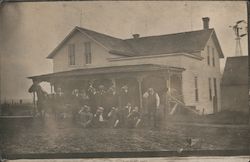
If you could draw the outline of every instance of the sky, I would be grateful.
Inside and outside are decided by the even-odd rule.
[[[137,33],[143,36],[157,35],[175,33],[195,30],[199,30],[203,28],[202,17],[210,17],[210,27],[215,29],[217,35],[223,51],[225,58],[221,60],[221,69],[223,69],[225,63],[226,57],[235,55],[235,38],[233,30],[228,26],[234,25],[237,20],[247,20],[247,15],[246,2],[242,1],[215,1],[185,1],[134,1],[136,2],[128,1],[78,1],[74,2],[33,2],[11,3],[0,6],[0,50],[1,58],[0,62],[1,78],[1,87],[0,91],[2,100],[32,99],[32,96],[26,91],[32,83],[27,77],[30,76],[43,74],[52,72],[52,61],[45,58],[64,38],[76,25],[120,38],[131,38],[133,33]],[[241,40],[242,45],[243,55],[248,55],[247,44],[247,36]]]

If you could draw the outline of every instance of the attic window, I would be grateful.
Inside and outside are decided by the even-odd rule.
[[[68,49],[69,64],[70,65],[75,65],[75,44],[69,44]]]
[[[90,42],[86,42],[84,43],[85,51],[85,63],[87,64],[91,64],[92,60],[91,51],[91,43]]]

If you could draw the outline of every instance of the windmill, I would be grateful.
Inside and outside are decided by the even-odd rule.
[[[236,42],[235,55],[238,56],[242,56],[241,41],[240,43],[241,38],[247,35],[247,24],[246,26],[247,22],[244,20],[240,20],[236,22],[235,25],[231,26],[228,27],[232,28],[235,34],[236,38],[235,37]],[[244,30],[246,31],[241,31]]]

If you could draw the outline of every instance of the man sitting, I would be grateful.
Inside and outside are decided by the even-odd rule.
[[[104,119],[103,113],[104,109],[103,107],[99,107],[96,112],[96,113],[93,118],[93,126],[98,128],[102,128],[106,126],[107,121],[105,120]]]
[[[141,121],[141,116],[139,112],[139,108],[136,106],[135,106],[132,111],[127,117],[128,123],[127,121],[127,126],[130,128],[137,128],[139,124]]]
[[[93,115],[90,111],[90,107],[86,105],[84,105],[79,112],[80,118],[80,124],[85,128],[86,128],[90,127],[91,121],[92,123]]]
[[[123,108],[117,112],[117,119],[114,126],[115,128],[120,127],[126,127],[127,123],[127,119],[128,115],[132,112],[132,107],[130,103],[126,103],[128,104]]]
[[[118,118],[118,108],[112,107],[110,112],[107,114],[108,126],[110,127],[114,127],[115,123]]]

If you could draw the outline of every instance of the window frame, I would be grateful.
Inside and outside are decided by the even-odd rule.
[[[84,42],[84,52],[85,60],[85,64],[88,65],[92,63],[92,59],[91,46],[91,42]]]
[[[68,65],[71,66],[75,66],[76,65],[76,61],[75,48],[75,44],[68,44]]]
[[[214,76],[213,80],[214,86],[214,96],[217,97],[217,80]]]
[[[210,66],[210,46],[207,46],[207,65]]]
[[[212,101],[212,96],[213,98],[212,93],[212,81],[211,80],[213,79],[209,78],[208,77],[208,81],[209,91],[209,100]]]
[[[196,75],[194,78],[194,82],[195,96],[195,101],[198,102],[199,100],[199,95],[198,82],[198,78]]]
[[[215,52],[214,54],[215,51],[213,47],[212,49],[212,64],[214,68],[215,66]]]

